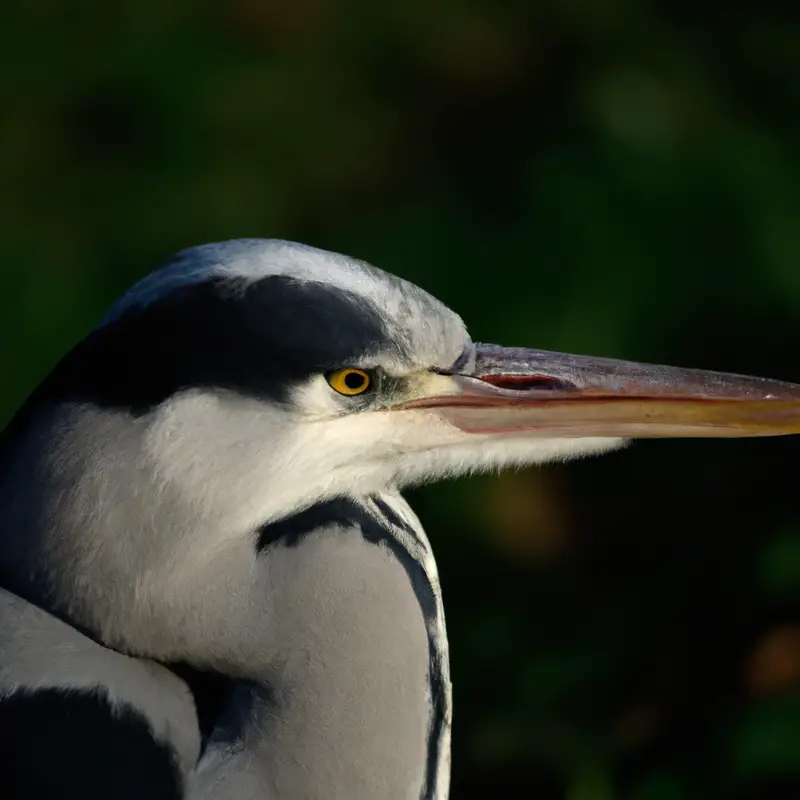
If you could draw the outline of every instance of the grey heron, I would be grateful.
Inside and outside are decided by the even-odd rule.
[[[232,800],[442,800],[449,794],[451,699],[446,628],[436,564],[424,529],[399,492],[405,487],[450,476],[608,451],[632,437],[755,436],[800,433],[800,386],[763,379],[473,343],[458,316],[420,288],[359,261],[291,242],[251,239],[206,245],[184,251],[133,287],[61,361],[21,408],[0,439],[0,788],[3,797],[228,798]]]

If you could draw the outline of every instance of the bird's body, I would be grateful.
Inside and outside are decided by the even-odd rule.
[[[442,477],[611,449],[629,435],[754,435],[797,432],[799,388],[773,382],[472,344],[459,317],[419,288],[351,259],[282,241],[244,240],[190,249],[134,287],[44,381],[0,438],[0,747],[13,748],[0,784],[2,797],[46,797],[80,784],[86,797],[106,797],[115,777],[136,797],[249,800],[444,800],[448,793],[451,702],[446,629],[435,560],[423,528],[400,494],[402,487]],[[100,741],[106,781],[90,788]],[[26,739],[9,735],[21,716],[33,720]],[[68,739],[70,759],[56,756]]]

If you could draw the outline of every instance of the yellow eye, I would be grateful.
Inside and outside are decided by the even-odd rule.
[[[353,368],[345,368],[331,373],[326,376],[327,381],[334,390],[343,395],[351,396],[363,394],[370,386],[372,381],[370,375],[366,372],[362,370]]]

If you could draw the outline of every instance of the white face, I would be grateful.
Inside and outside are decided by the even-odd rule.
[[[340,400],[321,375],[297,390],[292,411],[269,407],[259,401],[205,391],[188,391],[160,408],[148,429],[147,448],[163,479],[208,509],[210,515],[228,509],[244,527],[255,526],[311,503],[339,495],[362,495],[461,475],[568,458],[611,450],[623,444],[622,438],[538,438],[527,433],[473,434],[459,429],[435,410],[360,409],[343,413]],[[449,389],[447,376],[431,376],[429,390]]]

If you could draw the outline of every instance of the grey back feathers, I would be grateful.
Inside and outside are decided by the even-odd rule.
[[[0,778],[0,791],[4,798],[38,798],[79,795],[84,798],[118,797],[134,800],[143,797],[168,800],[178,797],[199,756],[200,742],[194,703],[186,685],[167,669],[150,661],[132,658],[103,647],[45,611],[0,588],[0,762],[3,766]]]
[[[186,685],[167,669],[151,661],[132,658],[103,647],[64,622],[7,591],[0,589],[0,639],[3,643],[3,659],[0,665],[0,696],[8,696],[19,690],[57,689],[65,686],[97,692],[105,698],[111,708],[124,704],[132,706],[143,714],[156,739],[170,746],[181,769],[186,773],[197,760],[200,744],[194,705]]]

